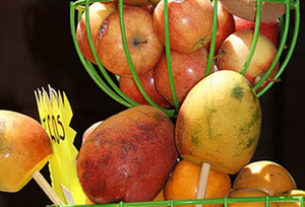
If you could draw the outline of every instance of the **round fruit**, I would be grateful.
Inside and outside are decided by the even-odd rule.
[[[233,191],[231,192],[229,197],[232,198],[251,197],[264,197],[269,196],[268,194],[263,191],[256,189],[240,189],[242,190]],[[256,207],[265,207],[265,202],[250,202],[252,203],[244,202],[241,202],[237,203],[230,203],[229,202],[228,207],[249,207],[247,206]],[[270,207],[278,207],[276,203],[270,203]]]
[[[255,21],[256,19],[256,14],[257,2],[252,0],[220,0],[220,1],[227,10],[232,14],[247,20],[251,21]],[[261,16],[261,21],[266,22],[268,22],[273,21],[282,16],[285,12],[285,8],[286,8],[285,4],[281,3],[264,1],[263,3],[262,1]]]
[[[242,30],[232,34],[224,41],[219,50],[220,55],[221,54],[217,60],[217,66],[219,70],[232,70],[238,72],[242,72],[244,66],[251,48],[253,37],[253,31],[249,30]],[[253,87],[263,76],[269,68],[273,62],[277,53],[277,50],[273,43],[267,37],[262,34],[259,34],[254,54],[252,58],[249,66],[246,71],[245,76]],[[271,73],[268,78],[273,78],[278,68],[277,64]],[[260,89],[267,85],[269,83],[268,79],[261,85]]]
[[[173,79],[175,87],[176,97],[180,105],[182,103],[187,94],[195,84],[199,82],[205,75],[208,59],[208,54],[207,49],[203,48],[189,54],[171,51],[171,62]],[[164,53],[161,59],[156,67],[154,71],[155,84],[158,92],[167,100],[172,104],[174,103],[170,86],[169,79],[167,64],[166,56]]]
[[[163,108],[170,108],[172,105],[162,97],[158,91],[157,91],[155,83],[155,78],[153,77],[154,71],[155,70],[151,70],[144,74],[138,76],[140,82],[143,88],[147,94],[155,103]],[[126,95],[134,100],[140,104],[149,104],[144,97],[138,88],[133,78],[134,77],[126,77],[122,76],[121,78],[120,76],[119,84],[120,88]]]
[[[132,62],[137,74],[143,74],[153,69],[159,60],[162,54],[163,45],[161,43],[154,32],[152,22],[152,15],[142,9],[132,6],[126,6],[123,10],[126,38]],[[97,52],[102,64],[112,73],[123,76],[131,76],[131,70],[128,64],[122,40],[120,22],[119,12],[117,11],[108,16],[103,23],[96,41]]]
[[[232,174],[236,173],[245,165],[249,162],[255,150],[260,135],[261,123],[261,110],[259,101],[247,81],[241,74],[231,71],[225,71],[216,72],[208,76],[195,85],[189,93],[184,101],[178,114],[176,125],[176,141],[178,150],[182,157],[197,163],[205,162],[210,163],[212,167],[221,172]]]
[[[169,33],[170,49],[179,52],[184,53],[188,53],[193,52],[205,46],[211,39],[213,19],[213,6],[209,0],[168,0],[168,11]],[[165,34],[164,30],[165,26],[164,21],[164,1],[160,1],[157,5],[154,11],[153,18],[153,23],[154,29],[158,37],[163,44],[165,44]]]
[[[170,178],[165,187],[165,196],[166,200],[191,200],[195,199],[198,188],[198,183],[200,172],[200,166],[184,159],[183,161],[179,162]],[[231,187],[231,182],[229,177],[227,174],[221,173],[211,169],[209,175],[206,190],[205,198],[221,198],[226,197],[229,195]],[[204,206],[213,207],[222,206],[222,204],[216,204],[214,205],[210,204]],[[188,206],[192,207],[194,205],[184,205],[184,207]]]
[[[31,179],[34,172],[42,169],[52,155],[53,151],[51,142],[46,132],[39,122],[28,116],[20,113],[6,110],[0,110],[0,183],[0,191],[9,192],[16,192],[23,188]]]
[[[116,8],[114,4],[113,3],[109,4],[104,4],[100,2],[95,2],[89,6],[89,22],[91,35],[92,37],[93,45],[95,45],[96,39],[98,35],[101,26],[103,22],[110,14],[116,10]],[[81,51],[84,57],[89,60],[93,63],[97,63],[96,62],[92,53],[90,47],[87,34],[86,27],[85,17],[85,13],[83,13],[79,22],[77,26],[76,37]]]
[[[92,202],[99,203],[105,203],[122,201],[127,202],[151,201],[159,193],[166,181],[170,173],[177,161],[177,154],[174,142],[174,128],[173,124],[167,115],[158,109],[147,105],[141,105],[130,108],[107,119],[95,129],[81,147],[77,161],[77,171],[80,182],[85,193]]]
[[[249,164],[242,169],[237,176],[234,182],[233,189],[236,190],[246,188],[252,188],[259,189],[267,193],[271,196],[274,196],[276,194],[294,189],[296,189],[296,184],[293,178],[287,170],[282,166],[274,162],[270,161],[258,161]]]

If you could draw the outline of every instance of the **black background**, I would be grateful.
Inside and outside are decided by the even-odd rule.
[[[38,120],[38,115],[33,90],[46,86],[50,83],[54,88],[64,90],[70,101],[74,114],[71,125],[78,133],[75,140],[75,145],[79,148],[82,134],[88,126],[97,121],[102,120],[126,108],[114,101],[100,90],[89,77],[79,61],[72,41],[69,24],[69,1],[57,0],[6,0],[1,2],[0,23],[0,109],[8,109],[24,113],[33,117]],[[295,179],[299,189],[305,189],[305,158],[303,149],[305,145],[305,88],[304,84],[305,66],[305,55],[304,50],[305,36],[303,23],[305,19],[302,15],[298,42],[292,58],[282,76],[282,82],[275,84],[261,99],[263,114],[263,122],[261,138],[252,161],[266,159],[275,161],[286,167]],[[33,180],[18,193],[6,193],[0,192],[0,207],[23,207],[44,206],[50,202]],[[301,10],[304,15],[304,4],[301,0]],[[47,170],[45,167],[42,172],[48,178]]]

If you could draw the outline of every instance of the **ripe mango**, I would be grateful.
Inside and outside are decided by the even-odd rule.
[[[132,202],[149,201],[155,198],[162,188],[166,181],[170,172],[177,162],[177,154],[174,142],[174,125],[166,114],[159,110],[151,106],[145,105],[140,105],[126,110],[111,117],[105,120],[89,135],[87,140],[82,146],[79,153],[77,163],[77,170],[80,181],[84,191],[90,200],[96,203],[105,203],[122,201],[127,202]]]
[[[46,163],[52,154],[53,153],[51,141],[42,126],[34,119],[26,115],[17,112],[5,110],[0,110],[0,191],[9,192],[16,192],[29,182],[34,171],[39,171]]]
[[[235,174],[245,165],[249,162],[255,150],[260,135],[261,123],[261,110],[259,101],[248,82],[241,74],[232,71],[224,70],[214,73],[203,79],[192,88],[182,105],[179,111],[176,124],[176,140],[178,151],[181,155],[184,158],[197,163],[206,162],[211,164],[211,167],[218,171],[230,174]]]

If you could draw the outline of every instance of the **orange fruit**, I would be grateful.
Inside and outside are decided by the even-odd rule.
[[[233,189],[236,190],[246,188],[252,188],[259,189],[266,192],[271,196],[273,196],[276,194],[294,189],[296,189],[296,184],[293,178],[287,170],[282,166],[274,162],[270,161],[258,161],[249,164],[242,169],[237,176],[235,180],[233,185]]]
[[[235,191],[233,191],[231,192],[229,197],[231,198],[248,197],[264,197],[269,195],[265,192],[257,189],[251,189],[247,188],[249,189],[242,189]],[[230,203],[229,202],[228,207],[249,207],[247,206],[256,207],[265,207],[265,202],[250,202],[252,203],[246,202],[243,202],[239,203]],[[278,207],[276,203],[270,203],[270,207]]]
[[[170,178],[169,179],[164,189],[164,193],[166,200],[190,200],[195,199],[199,179],[200,171],[200,166],[184,159],[183,161],[179,162]],[[221,198],[226,197],[230,194],[231,184],[230,177],[226,174],[211,169],[209,173],[208,181],[206,191],[205,198]],[[222,204],[209,204],[204,206],[215,207],[222,206]],[[192,207],[192,205],[184,205],[184,207]]]

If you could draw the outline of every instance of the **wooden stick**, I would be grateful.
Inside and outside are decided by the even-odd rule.
[[[210,164],[208,163],[203,162],[201,165],[201,167],[199,179],[197,190],[196,197],[196,199],[202,199],[206,196],[205,195],[207,184],[210,168]],[[196,204],[195,207],[201,207],[204,205],[202,204]]]
[[[32,175],[32,176],[36,182],[41,188],[48,197],[53,203],[53,204],[58,205],[64,205],[64,204],[58,196],[53,190],[49,184],[41,174],[39,171],[35,171]]]

